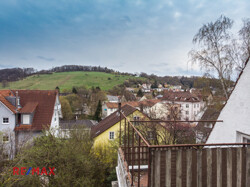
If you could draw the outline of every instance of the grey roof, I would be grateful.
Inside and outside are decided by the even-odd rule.
[[[156,98],[162,98],[164,96],[160,94],[161,95],[157,95]]]
[[[97,121],[91,120],[60,120],[60,123],[59,124],[61,129],[71,129],[79,127],[84,127],[84,126],[88,128],[90,128],[96,125],[97,123]]]
[[[119,97],[117,96],[107,95],[107,98],[109,102],[119,102]]]

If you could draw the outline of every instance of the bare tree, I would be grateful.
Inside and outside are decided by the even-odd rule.
[[[199,64],[201,68],[205,69],[207,74],[211,75],[211,72],[215,72],[220,80],[225,97],[228,99],[229,93],[228,89],[230,85],[229,85],[233,71],[236,68],[242,70],[247,62],[249,61],[250,49],[250,41],[249,36],[250,24],[249,19],[244,20],[244,24],[242,28],[239,33],[239,38],[234,38],[229,32],[233,24],[232,20],[224,16],[222,16],[214,22],[211,22],[202,26],[194,37],[193,39],[193,43],[198,45],[199,49],[193,49],[188,53],[191,57],[191,62]]]
[[[156,109],[156,108],[151,109],[148,115],[149,115],[151,119],[156,119],[165,120],[168,122],[163,122],[153,121],[149,123],[150,122],[135,122],[135,126],[139,129],[141,133],[150,143],[151,144],[155,145],[168,144],[177,144],[190,143],[194,143],[194,132],[189,123],[181,123],[177,121],[181,119],[181,108],[180,104],[177,104],[173,102],[170,103],[165,103],[161,104],[161,108]]]
[[[242,49],[241,55],[242,53],[241,64],[243,67],[243,69],[245,65],[249,62],[250,58],[250,19],[244,19],[243,22],[243,26],[239,32],[239,34],[242,44],[241,51]]]

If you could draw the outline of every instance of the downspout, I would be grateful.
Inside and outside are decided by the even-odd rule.
[[[18,121],[19,110],[18,112],[19,105],[19,101],[20,103],[18,96],[18,91],[16,91],[16,98],[15,105],[16,109],[15,118],[15,127],[19,126]],[[15,146],[14,155],[18,154],[17,153],[18,147],[18,130],[17,132],[14,128],[15,134]]]
[[[119,139],[119,146],[121,146],[121,118],[122,120],[121,113],[121,101],[119,98],[119,105],[118,103],[119,112],[120,122],[120,126]]]

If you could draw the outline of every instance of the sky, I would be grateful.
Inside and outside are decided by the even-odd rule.
[[[152,0],[0,0],[0,69],[16,67],[32,67],[38,70],[50,68],[63,65],[87,65],[108,67],[123,72],[137,73],[144,72],[149,74],[164,75],[202,75],[203,73],[197,65],[192,65],[189,61],[188,52],[193,48],[192,39],[202,25],[215,20],[221,15],[225,15],[234,20],[234,26],[231,32],[237,32],[240,28],[242,24],[242,18],[250,18],[250,0]]]

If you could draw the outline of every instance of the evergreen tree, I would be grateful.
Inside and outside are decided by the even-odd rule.
[[[137,93],[137,97],[143,97],[144,94],[143,93],[141,89],[139,89]]]
[[[74,86],[72,89],[72,93],[77,94],[77,90]]]
[[[157,88],[158,88],[158,85],[156,79],[153,84],[151,86],[152,89]]]
[[[98,121],[98,123],[101,119],[102,109],[102,105],[100,100],[99,100],[96,111],[94,115],[94,119]]]
[[[58,92],[59,94],[60,92],[60,88],[58,86],[55,88]]]
[[[153,97],[156,97],[155,91],[153,91],[152,94]]]

